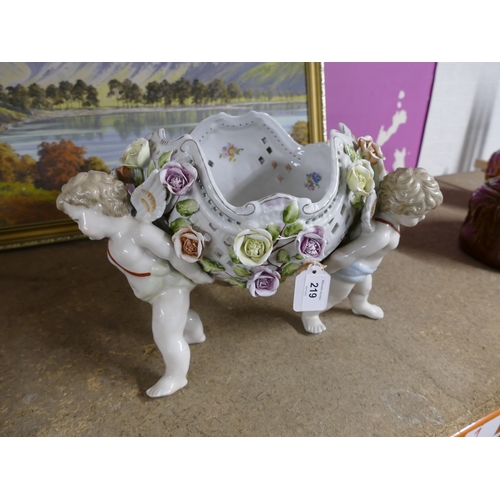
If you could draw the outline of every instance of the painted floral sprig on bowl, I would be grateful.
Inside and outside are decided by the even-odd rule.
[[[232,162],[236,162],[236,155],[239,155],[243,149],[244,148],[237,148],[234,144],[228,143],[228,145],[222,148],[222,151],[219,156],[220,159],[228,159]]]

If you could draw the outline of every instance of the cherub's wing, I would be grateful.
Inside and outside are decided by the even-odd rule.
[[[165,188],[161,183],[159,177],[159,171],[155,169],[149,176],[146,181],[137,187],[133,192],[131,196],[131,202],[137,212],[135,217],[140,220],[148,220],[152,222],[156,220],[163,215],[167,203],[166,199],[167,193]]]
[[[366,199],[365,203],[362,209],[361,216],[361,224],[364,232],[371,233],[374,231],[371,221],[375,213],[376,208],[377,196],[376,192],[374,189]]]
[[[343,123],[339,123],[339,131],[344,134],[351,137],[354,142],[357,143],[356,137],[354,135],[348,127]]]

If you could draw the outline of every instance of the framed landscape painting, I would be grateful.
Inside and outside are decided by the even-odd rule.
[[[118,63],[25,62],[21,63],[0,63],[0,250],[66,240],[82,237],[77,225],[56,208],[55,201],[63,184],[79,172],[91,170],[111,171],[121,165],[120,159],[127,146],[136,139],[160,128],[165,130],[167,139],[174,139],[186,133],[208,116],[222,112],[232,115],[243,115],[251,110],[265,112],[274,117],[296,141],[302,144],[324,141],[323,84],[323,69],[321,63],[191,63]]]

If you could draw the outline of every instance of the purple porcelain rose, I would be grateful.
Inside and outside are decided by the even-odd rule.
[[[253,297],[267,297],[275,294],[279,286],[280,274],[277,272],[262,266],[255,268],[252,278],[247,283],[247,287]]]
[[[318,261],[322,260],[325,257],[324,252],[326,244],[327,243],[324,237],[324,228],[320,226],[312,226],[303,230],[297,235],[296,244],[299,253],[306,258]]]
[[[175,195],[182,195],[187,193],[193,185],[197,177],[197,171],[191,164],[187,163],[180,164],[176,162],[169,162],[164,165],[159,174],[161,183],[166,186],[171,193]]]

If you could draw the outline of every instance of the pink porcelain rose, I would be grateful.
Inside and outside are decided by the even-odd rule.
[[[324,228],[320,226],[312,226],[303,230],[297,235],[296,246],[299,252],[303,257],[318,261],[322,260],[325,257],[324,252],[327,241],[324,237]]]
[[[372,165],[377,163],[380,160],[386,160],[379,146],[373,140],[372,136],[364,136],[359,138],[357,142],[361,152],[362,157],[370,162]]]
[[[204,247],[204,238],[202,234],[194,230],[190,227],[185,227],[176,232],[172,237],[172,241],[174,245],[174,249],[177,256],[188,262],[193,263],[198,261],[203,257]]]
[[[174,195],[182,195],[187,193],[192,187],[197,177],[197,171],[191,164],[187,163],[180,164],[176,162],[169,162],[164,165],[159,174],[161,183]]]
[[[247,288],[253,297],[267,297],[275,294],[279,286],[280,280],[280,274],[276,271],[267,268],[263,266],[260,266],[254,269],[252,278],[247,283]]]

